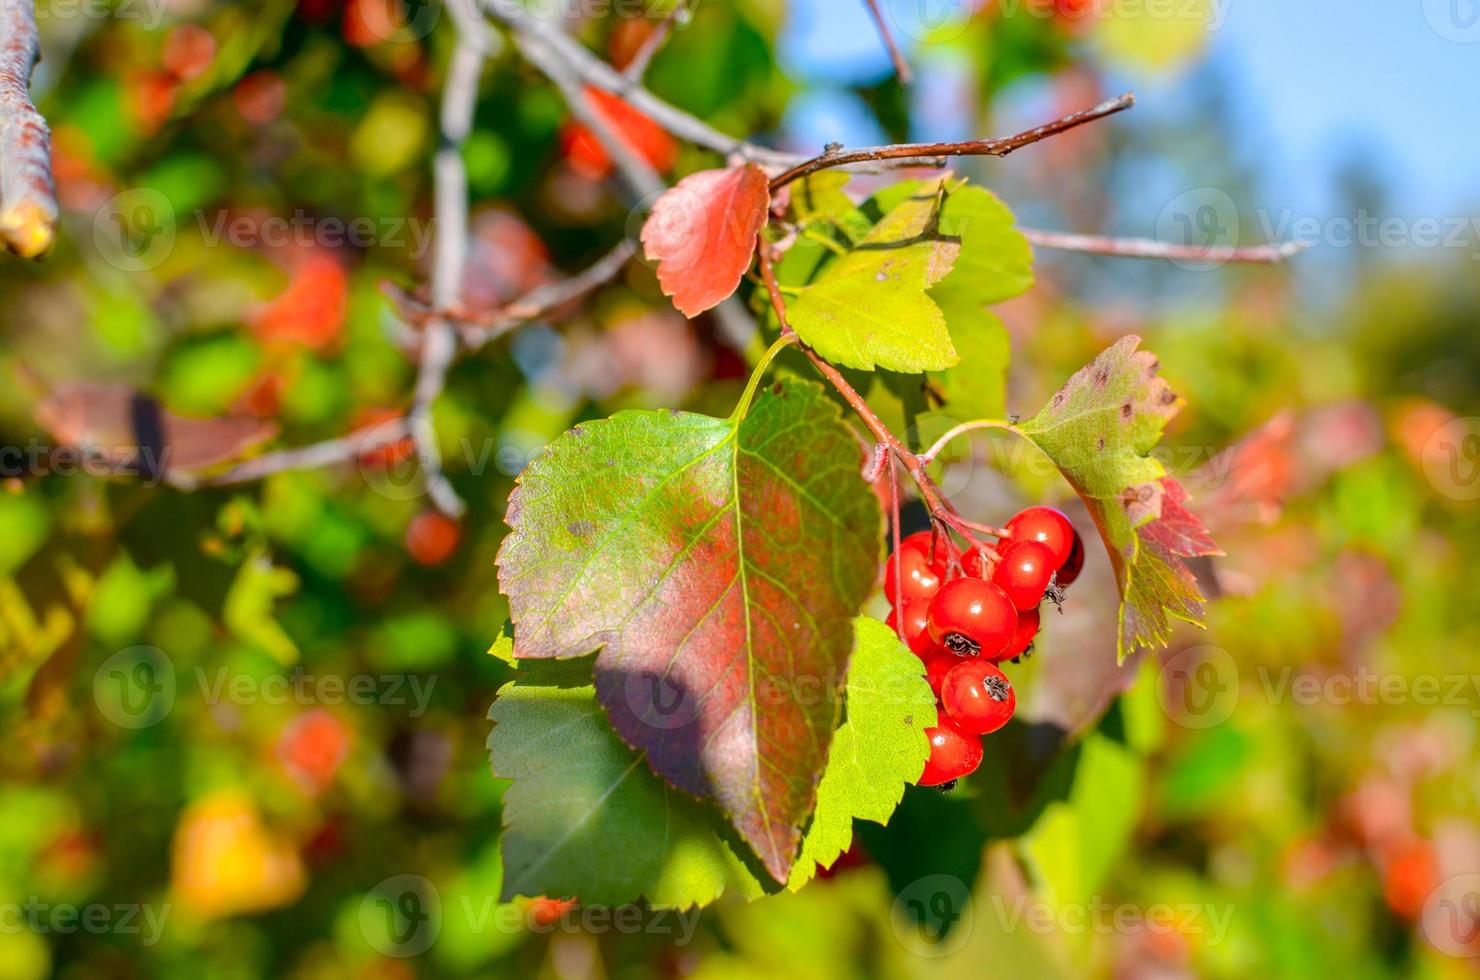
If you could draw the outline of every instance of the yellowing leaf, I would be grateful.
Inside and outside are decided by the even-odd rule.
[[[789,322],[803,341],[832,363],[863,370],[885,369],[913,373],[948,368],[959,361],[948,331],[945,316],[925,291],[949,273],[961,248],[956,240],[936,234],[946,177],[919,187],[892,208],[846,254],[825,268],[820,277],[786,305]]]

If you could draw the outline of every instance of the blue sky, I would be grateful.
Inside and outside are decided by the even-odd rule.
[[[1330,187],[1335,166],[1355,152],[1372,161],[1389,182],[1392,213],[1409,217],[1475,214],[1480,203],[1480,0],[1218,0],[1222,23],[1210,36],[1207,59],[1219,77],[1235,85],[1230,95],[1238,123],[1239,152],[1259,158],[1262,204],[1317,216],[1331,213]],[[781,50],[789,73],[800,78],[843,84],[888,72],[888,62],[859,0],[790,0],[792,19]],[[795,119],[812,135],[856,144],[878,138],[877,129],[861,107],[814,94],[794,106]],[[1119,124],[1134,129],[1136,115],[1149,116],[1174,103],[1186,76],[1167,79],[1113,78],[1110,85],[1136,88],[1141,106]],[[947,9],[955,0],[891,0],[899,20],[918,23],[919,12]],[[910,44],[907,28],[899,40]]]

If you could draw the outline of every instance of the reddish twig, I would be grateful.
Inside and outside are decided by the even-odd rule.
[[[908,64],[896,44],[883,13],[876,0],[864,0],[867,6],[882,40],[887,50],[899,81],[903,84],[909,84],[912,79],[912,74]]]
[[[1019,149],[1083,125],[1131,108],[1135,101],[1133,93],[1127,93],[1088,109],[1068,115],[1035,128],[1008,137],[959,142],[884,145],[851,150],[835,150],[821,154],[790,168],[771,180],[770,189],[773,194],[788,184],[818,171],[852,164],[910,158],[978,156],[1005,156]]]
[[[37,112],[29,93],[30,78],[40,55],[33,0],[0,0],[0,240],[9,251],[26,259],[43,256],[53,245],[59,216],[51,167],[50,131],[43,117]]]
[[[886,574],[892,573],[894,577],[894,593],[900,600],[893,614],[893,626],[900,639],[904,641],[903,604],[902,562],[899,558],[901,551],[901,519],[900,494],[896,460],[890,454],[887,459],[887,467],[890,485],[890,509],[889,518],[892,542],[891,555],[896,556],[894,561],[886,564]]]
[[[1030,243],[1046,248],[1118,257],[1195,261],[1219,264],[1232,263],[1275,264],[1283,262],[1309,248],[1308,243],[1294,242],[1245,247],[1176,245],[1151,239],[1111,237],[1019,228]]]
[[[957,514],[955,509],[926,471],[926,462],[910,450],[879,418],[863,397],[847,380],[838,369],[798,339],[797,346],[854,411],[876,440],[887,448],[892,457],[902,464],[918,489],[921,497],[933,519],[951,528],[973,544],[992,555],[997,554],[994,547],[977,539],[971,524]],[[786,317],[784,300],[776,278],[768,244],[762,235],[757,236],[757,250],[761,279],[784,336],[796,334]]]

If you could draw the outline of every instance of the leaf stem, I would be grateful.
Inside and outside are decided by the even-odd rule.
[[[755,366],[731,417],[731,421],[738,423],[748,411],[763,375],[774,359],[785,348],[799,342],[796,335],[783,333],[762,355]]]
[[[1025,438],[1024,434],[1013,424],[1004,420],[992,419],[980,419],[959,424],[949,430],[936,440],[920,457],[926,463],[933,462],[940,452],[952,441],[960,436],[973,431],[988,429],[1006,431]]]

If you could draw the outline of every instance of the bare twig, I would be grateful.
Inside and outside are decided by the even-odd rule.
[[[476,28],[460,30],[444,86],[440,115],[442,140],[434,161],[435,195],[438,235],[431,288],[433,305],[444,309],[459,301],[466,262],[468,230],[467,180],[461,149],[471,128],[479,80],[489,43],[479,23]],[[466,507],[442,474],[440,452],[431,422],[432,405],[445,386],[447,374],[459,346],[455,326],[440,317],[429,322],[424,331],[417,376],[407,420],[427,492],[434,506],[452,518],[460,517]],[[450,0],[450,6],[467,4],[458,15],[460,23],[471,25],[471,0]]]
[[[770,188],[773,193],[792,182],[822,170],[858,163],[916,158],[974,156],[1005,156],[1016,150],[1132,107],[1135,100],[1133,94],[1127,93],[1086,110],[1075,113],[1009,137],[970,141],[917,144],[899,144],[826,152],[796,165],[770,180]]]
[[[518,38],[533,38],[562,62],[583,82],[618,96],[657,122],[675,136],[726,155],[735,154],[764,166],[789,167],[801,160],[801,156],[767,149],[721,133],[699,119],[654,96],[634,80],[617,71],[564,32],[559,26],[530,12],[517,0],[479,0],[489,15],[509,29]]]
[[[397,418],[345,436],[308,445],[265,454],[246,461],[218,474],[197,478],[166,470],[165,482],[182,489],[228,486],[253,482],[281,472],[324,468],[354,461],[363,454],[398,442],[411,436],[411,429],[406,418]]]
[[[463,321],[462,336],[466,347],[475,350],[519,326],[545,318],[603,285],[617,276],[634,253],[635,247],[631,240],[624,240],[581,272],[560,281],[540,286],[489,315]]]
[[[1233,263],[1275,264],[1283,262],[1307,249],[1309,243],[1293,242],[1246,247],[1176,245],[1151,239],[1111,237],[1019,228],[1028,241],[1040,247],[1108,256],[1150,259],[1199,261],[1218,264]]]
[[[622,71],[623,75],[634,82],[641,82],[652,59],[665,43],[674,26],[686,23],[690,15],[686,0],[678,0],[667,14],[647,36],[630,62],[625,65]]]
[[[53,244],[59,215],[51,169],[50,131],[43,117],[36,111],[29,93],[30,78],[40,55],[33,0],[0,0],[0,240],[9,251],[24,258],[36,258],[45,254]]]
[[[561,92],[573,116],[591,131],[602,144],[618,170],[639,198],[657,195],[667,188],[666,182],[613,128],[606,118],[595,110],[582,85],[582,77],[571,62],[563,56],[559,46],[542,33],[519,31],[514,35],[515,45],[528,61],[540,69]]]
[[[877,0],[864,0],[867,6],[882,40],[887,50],[899,81],[903,84],[909,84],[912,79],[912,74],[908,64],[897,46]]]

